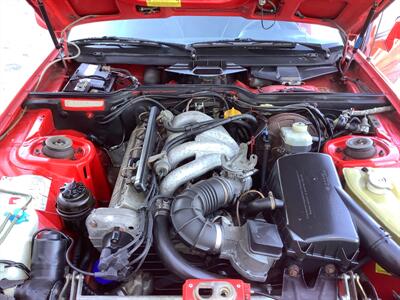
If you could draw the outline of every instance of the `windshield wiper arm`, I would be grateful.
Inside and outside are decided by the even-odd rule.
[[[293,42],[279,41],[256,40],[248,38],[244,39],[229,39],[210,41],[192,43],[191,45],[193,48],[224,47],[233,47],[237,46],[238,47],[257,46],[261,47],[282,48],[287,48],[291,49],[295,48],[297,43]]]
[[[112,36],[103,36],[105,37],[87,38],[72,41],[80,45],[98,45],[123,47],[138,46],[150,47],[161,48],[166,47],[184,51],[192,53],[193,49],[189,46],[182,44],[166,42],[155,41],[143,39],[129,38],[124,38]]]
[[[312,50],[316,52],[320,52],[324,53],[325,57],[329,58],[331,52],[329,48],[324,46],[320,44],[316,44],[303,42],[277,41],[260,40],[248,39],[229,39],[227,40],[217,40],[213,41],[199,42],[191,44],[194,49],[198,48],[202,48],[235,47],[258,47],[276,49],[276,48],[285,49],[295,49],[297,45],[303,46]]]
[[[297,44],[308,48],[313,50],[317,52],[321,52],[324,53],[325,57],[328,58],[330,57],[331,53],[330,49],[329,47],[325,47],[321,44],[308,43],[302,42],[297,42]]]

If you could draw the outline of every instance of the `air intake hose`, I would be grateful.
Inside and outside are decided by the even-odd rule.
[[[189,245],[196,248],[207,252],[218,253],[222,244],[223,238],[221,225],[213,223],[204,216],[206,216],[231,203],[243,190],[244,184],[237,180],[230,179],[223,177],[212,177],[212,178],[202,181],[188,188],[173,201],[171,209],[171,219],[174,227],[179,236]]]
[[[214,279],[222,277],[216,274],[211,273],[207,271],[194,266],[190,262],[186,261],[184,257],[176,250],[169,236],[169,216],[160,214],[155,216],[155,231],[154,235],[155,241],[155,245],[159,256],[163,262],[167,269],[171,271],[183,279],[201,278],[202,279]]]
[[[387,271],[397,276],[400,276],[400,247],[380,225],[368,214],[341,188],[337,188],[338,193],[349,210],[354,223],[355,223],[360,238],[361,244],[371,258],[375,261]]]

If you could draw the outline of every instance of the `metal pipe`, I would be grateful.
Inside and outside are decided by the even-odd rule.
[[[212,154],[204,156],[200,159],[195,160],[188,163],[176,169],[171,172],[165,177],[161,183],[160,188],[160,194],[165,196],[169,196],[173,195],[177,188],[185,183],[202,175],[222,165],[222,160],[220,154]]]
[[[171,197],[178,187],[191,180],[197,178],[214,169],[222,165],[222,155],[228,159],[233,158],[239,151],[239,147],[235,140],[231,137],[224,127],[220,126],[201,133],[196,136],[195,140],[177,146],[167,153],[165,157],[159,160],[155,164],[156,173],[160,176],[165,176],[160,185],[160,193]],[[171,127],[176,128],[186,126],[192,124],[213,120],[209,115],[196,111],[189,111],[180,114],[174,117],[164,114],[165,117],[164,122],[169,122]],[[196,159],[181,166],[176,169],[173,169],[180,163],[191,157],[195,157]],[[174,133],[169,136],[169,138],[178,136],[181,133]]]

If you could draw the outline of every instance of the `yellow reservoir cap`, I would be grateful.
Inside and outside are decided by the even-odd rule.
[[[230,109],[225,111],[224,114],[224,119],[228,119],[227,118],[239,115],[241,115],[241,112],[233,107]]]
[[[346,183],[346,189],[363,208],[381,225],[389,232],[397,243],[400,243],[400,175],[400,168],[344,168],[343,172]]]

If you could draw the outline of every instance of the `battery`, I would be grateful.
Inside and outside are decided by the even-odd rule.
[[[86,93],[109,92],[112,90],[114,83],[116,79],[116,75],[108,71],[102,70],[102,66],[100,65],[82,63],[76,70],[62,91],[67,92],[81,92]]]

